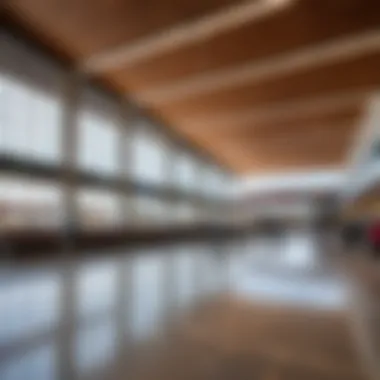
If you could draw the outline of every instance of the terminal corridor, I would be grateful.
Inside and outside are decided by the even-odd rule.
[[[380,380],[380,0],[5,0],[0,3],[0,380]]]

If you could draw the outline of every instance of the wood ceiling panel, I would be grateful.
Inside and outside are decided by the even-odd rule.
[[[249,61],[266,59],[309,47],[315,44],[322,44],[328,41],[357,33],[362,33],[380,25],[380,3],[376,0],[298,0],[281,10],[267,17],[215,37],[200,44],[187,45],[181,48],[126,68],[121,67],[108,73],[108,76],[123,83],[124,89],[129,91],[147,89],[153,86],[178,80],[190,75],[198,74],[243,63]]]
[[[275,135],[268,137],[245,136],[241,134],[215,134],[211,132],[187,131],[185,135],[201,144],[206,149],[216,155],[222,154],[224,162],[235,171],[242,173],[272,171],[296,170],[307,167],[320,167],[332,165],[342,165],[348,153],[348,148],[352,146],[353,138],[357,128],[353,125],[345,127],[344,131],[339,130],[335,131],[326,130],[313,134],[300,131],[296,134],[283,136]]]
[[[338,129],[342,131],[359,124],[362,116],[363,108],[361,104],[356,106],[344,107],[333,109],[322,110],[310,114],[306,113],[293,114],[286,118],[271,119],[255,122],[254,118],[248,122],[244,121],[240,122],[237,114],[236,122],[227,122],[223,125],[223,120],[214,123],[210,120],[199,123],[198,122],[182,124],[177,122],[177,128],[181,130],[187,129],[192,131],[213,132],[219,135],[229,136],[238,135],[261,137],[277,135],[291,134],[300,131],[306,132],[323,129]]]
[[[365,376],[359,374],[359,370],[355,372],[350,375],[346,373],[345,374],[329,373],[324,372],[313,369],[282,364],[278,366],[277,371],[277,376],[274,378],[277,380],[336,380],[364,380]],[[356,362],[357,358],[352,359]],[[322,334],[325,335],[325,333]]]
[[[291,166],[299,163],[303,164],[313,162],[325,162],[331,160],[336,161],[344,159],[347,151],[347,142],[343,138],[340,144],[336,143],[331,145],[331,147],[326,147],[325,144],[326,140],[322,141],[318,144],[305,144],[302,148],[298,145],[290,143],[286,144],[273,144],[275,143],[268,144],[260,149],[256,146],[252,145],[251,149],[253,160],[255,159],[255,153],[259,157],[267,162],[275,162],[279,165]]]
[[[352,133],[341,133],[335,134],[324,133],[320,134],[315,134],[298,136],[290,136],[286,138],[282,138],[260,139],[249,139],[245,138],[241,143],[251,149],[253,155],[257,153],[280,158],[285,160],[289,157],[307,158],[312,157],[316,158],[325,156],[331,152],[336,152],[347,151],[347,147],[352,140]]]
[[[317,107],[306,104],[306,109],[294,103],[320,98],[329,103],[329,95],[373,92],[380,84],[380,48],[376,45],[380,37],[380,3],[376,0],[294,0],[287,7],[224,32],[174,50],[125,69],[116,70],[95,77],[103,80],[122,95],[128,89],[132,99],[143,101],[139,104],[169,125],[193,144],[206,150],[223,164],[239,172],[272,172],[343,164],[361,116],[363,99],[338,104],[333,100],[330,107]],[[157,7],[157,1],[114,0],[10,0],[8,4],[15,19],[42,39],[53,50],[64,51],[76,64],[93,54],[106,52],[111,48],[158,34],[182,23],[187,23],[241,1],[231,0],[182,1],[162,0]],[[226,68],[238,71],[241,66],[252,61],[266,63],[260,68],[254,67],[254,75],[247,80],[233,81],[214,81],[214,87],[195,86],[198,92],[177,94],[166,97],[141,97],[146,89],[152,95],[175,88],[182,83],[190,83],[194,74],[220,75],[217,69]],[[325,60],[313,52],[307,59],[296,57],[296,66],[280,60],[282,67],[271,65],[277,58],[290,55],[295,62],[292,53],[367,30],[374,31],[361,51],[358,40],[347,49],[351,52],[340,59],[341,50],[334,45],[332,58]],[[268,63],[271,70],[265,71]],[[292,112],[288,113],[287,104]]]
[[[327,165],[331,162],[341,165],[348,155],[348,149],[352,146],[357,128],[352,126],[345,126],[344,130],[331,131],[327,129],[313,134],[307,131],[300,131],[291,135],[275,135],[264,137],[259,137],[252,135],[241,135],[236,134],[230,135],[219,134],[218,137],[213,137],[213,134],[198,133],[186,134],[198,142],[202,142],[202,146],[209,151],[216,155],[223,153],[223,159],[232,169],[240,172],[250,168],[252,172],[256,171],[277,168],[280,170],[285,168],[294,169],[310,166],[322,166]]]
[[[158,104],[154,106],[164,117],[185,118],[190,119],[198,114],[203,115],[211,115],[229,111],[234,112],[243,111],[250,108],[269,105],[272,103],[289,102],[296,100],[338,93],[361,91],[368,89],[375,89],[380,83],[380,52],[353,59],[348,62],[344,61],[328,66],[284,76],[271,80],[259,82],[208,93],[200,94],[191,98],[171,102],[170,104]]]
[[[246,139],[251,139],[262,144],[273,141],[287,141],[297,143],[305,137],[318,138],[318,136],[331,137],[338,136],[342,138],[348,134],[351,135],[357,130],[357,124],[352,122],[335,125],[331,124],[331,125],[322,126],[317,124],[315,126],[311,125],[304,126],[304,128],[286,131],[281,130],[277,131],[276,129],[269,132],[257,132],[250,130],[238,134],[234,131],[230,132],[230,136],[239,136]]]
[[[148,0],[142,1],[132,0],[17,0],[9,0],[7,5],[25,22],[62,46],[73,59],[82,59],[99,52],[137,39],[144,36],[154,34],[179,23],[195,19],[228,5],[238,2],[238,0],[182,0],[177,2],[172,0]]]
[[[346,158],[344,152],[334,151],[323,157],[301,157],[297,156],[281,158],[278,156],[258,155],[253,157],[241,168],[240,173],[244,170],[248,173],[264,172],[267,171],[272,173],[277,171],[281,172],[290,171],[295,171],[307,168],[312,168],[328,166],[342,166],[344,163]],[[240,168],[240,162],[236,169],[238,172]]]

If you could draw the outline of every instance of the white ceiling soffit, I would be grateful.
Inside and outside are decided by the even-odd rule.
[[[340,191],[346,180],[346,175],[344,170],[337,169],[335,170],[321,170],[309,172],[297,172],[275,175],[244,177],[237,185],[237,192],[241,195],[254,193],[284,191],[332,191]]]

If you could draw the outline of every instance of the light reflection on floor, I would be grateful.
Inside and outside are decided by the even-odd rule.
[[[316,236],[312,232],[307,231],[290,231],[277,239],[263,238],[248,242],[246,253],[242,255],[241,260],[235,260],[232,270],[231,281],[233,291],[248,299],[281,303],[286,303],[321,308],[343,308],[347,300],[347,287],[344,279],[335,272],[330,272],[321,266]]]
[[[171,247],[167,249],[141,251],[134,255],[121,255],[108,259],[83,261],[74,267],[74,277],[75,296],[72,302],[73,325],[67,327],[73,359],[74,372],[80,378],[91,375],[112,361],[117,356],[120,331],[128,330],[132,332],[131,337],[136,344],[152,337],[164,326],[168,305],[175,305],[174,313],[189,309],[201,299],[214,297],[227,283],[225,277],[230,273],[230,284],[235,292],[248,298],[306,304],[322,307],[337,307],[344,302],[344,287],[340,281],[333,277],[313,275],[313,268],[316,261],[315,245],[311,237],[299,232],[283,237],[281,241],[270,239],[254,239],[245,244],[236,241],[224,246]],[[59,316],[62,309],[62,288],[66,282],[57,268],[34,269],[3,272],[0,279],[0,380],[59,380],[59,367],[63,322]],[[128,305],[118,306],[119,293],[127,290],[118,288],[120,273],[131,277],[132,290]],[[224,253],[229,253],[230,272],[226,271],[223,260],[216,254],[222,248]],[[116,315],[125,306],[126,317],[125,326],[119,326],[120,320]],[[171,285],[164,281],[170,267]],[[9,346],[22,348],[10,354],[7,350]],[[166,297],[169,292],[173,298],[170,304]],[[36,344],[25,344],[32,339]],[[40,335],[45,337],[41,340],[35,338]]]
[[[215,292],[216,276],[210,271],[216,253],[208,246],[199,247],[178,247],[158,250],[152,249],[137,252],[133,255],[108,255],[111,259],[90,259],[79,262],[72,267],[73,275],[72,282],[64,281],[63,274],[57,267],[43,267],[2,269],[0,276],[0,380],[59,380],[58,370],[59,354],[62,350],[61,343],[63,329],[68,329],[70,347],[73,358],[73,373],[79,378],[90,376],[112,361],[117,354],[120,331],[129,332],[128,338],[137,344],[151,338],[162,328],[169,303],[165,298],[165,278],[168,268],[172,268],[171,274],[173,283],[169,292],[175,297],[174,303],[178,311],[189,309],[200,296],[211,295]],[[64,301],[64,286],[73,286],[75,290],[70,312],[73,317],[73,325],[63,327],[63,322],[60,318]],[[120,289],[120,273],[127,277],[126,282],[132,288],[129,305],[117,305],[121,292],[125,292],[129,289]],[[121,321],[116,314],[124,309],[127,316],[123,326],[116,325]],[[196,271],[199,266],[206,277],[201,281],[195,281]],[[201,282],[203,295],[198,291]]]

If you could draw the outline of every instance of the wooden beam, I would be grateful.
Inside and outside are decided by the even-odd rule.
[[[314,124],[311,129],[309,125],[305,125],[304,128],[294,131],[287,132],[286,130],[280,130],[277,134],[275,130],[272,133],[264,135],[258,135],[251,131],[247,131],[240,135],[244,138],[251,138],[253,142],[262,144],[275,142],[276,143],[285,142],[289,143],[293,142],[297,144],[301,142],[302,143],[309,141],[317,142],[324,138],[327,144],[334,142],[334,138],[340,138],[344,139],[347,135],[353,136],[356,129],[357,129],[353,120],[351,123],[346,123],[326,125],[327,124],[322,125]],[[231,135],[235,132],[231,131]]]
[[[213,72],[194,76],[171,84],[135,93],[134,95],[139,103],[161,105],[195,96],[201,94],[212,92],[227,88],[246,84],[247,83],[258,82],[289,74],[295,72],[325,65],[331,64],[340,60],[346,60],[375,51],[380,51],[380,29],[370,31],[360,35],[350,36],[334,40],[323,44],[292,52],[283,55],[262,60],[258,62],[252,61],[243,65],[230,68],[217,70]]]
[[[285,162],[287,157],[297,157],[300,162],[305,158],[315,158],[316,161],[331,151],[332,152],[341,149],[347,150],[348,144],[353,138],[352,134],[336,134],[330,135],[327,133],[316,134],[308,136],[306,135],[300,137],[292,136],[288,138],[284,136],[277,138],[255,141],[254,139],[250,140],[245,139],[242,143],[246,144],[250,147],[253,157],[255,153],[262,153],[268,156],[276,155],[278,158],[282,157]]]
[[[168,30],[164,30],[160,33],[143,38],[131,44],[126,45],[100,53],[87,59],[80,65],[82,70],[89,73],[102,72],[134,65],[153,56],[177,49],[185,45],[190,44],[199,43],[205,40],[210,39],[223,32],[240,27],[255,20],[269,16],[295,0],[261,0],[257,1],[246,1],[205,16],[195,21],[178,25]]]
[[[357,106],[362,103],[364,104],[369,101],[374,92],[370,89],[364,89],[351,93],[346,92],[331,94],[309,99],[301,99],[287,103],[283,102],[260,108],[254,108],[244,111],[220,113],[216,115],[212,114],[212,116],[207,115],[199,117],[189,118],[184,121],[179,120],[178,125],[180,129],[204,129],[205,125],[209,129],[213,126],[220,128],[227,126],[248,124],[252,123],[254,129],[255,124],[273,123],[277,122],[281,123],[290,118],[304,117],[308,115],[319,115],[337,110],[344,107]]]

